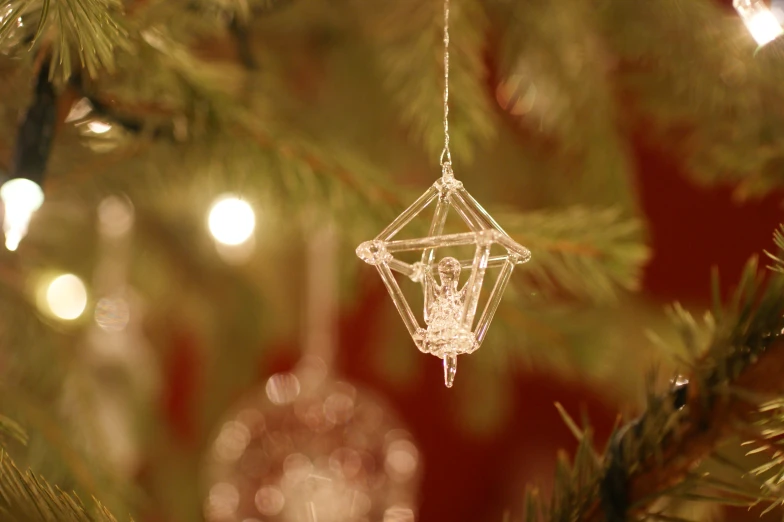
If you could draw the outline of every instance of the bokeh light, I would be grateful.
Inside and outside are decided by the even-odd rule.
[[[208,226],[211,234],[216,241],[225,245],[238,245],[247,241],[253,233],[255,228],[255,214],[252,208],[245,200],[233,195],[225,195],[218,198],[209,211]]]
[[[46,289],[45,296],[45,302],[49,312],[57,318],[65,320],[74,320],[81,316],[87,305],[87,293],[85,285],[80,278],[73,274],[63,274],[50,281]]]
[[[268,380],[266,386],[266,393],[270,401],[274,404],[280,405],[289,403],[295,400],[298,396],[300,392],[300,385],[298,377],[291,373],[279,373],[271,376]]]
[[[109,196],[101,201],[98,207],[98,228],[100,233],[108,237],[119,237],[128,233],[132,228],[134,221],[134,210],[132,205],[127,198],[116,196]]]
[[[3,228],[5,235],[5,244],[7,249],[12,251],[16,250],[20,242],[26,234],[30,220],[34,212],[39,209],[44,200],[44,192],[38,184],[30,180],[22,178],[15,178],[4,183],[0,189],[0,194],[4,207],[4,217]]]
[[[784,29],[774,14],[762,0],[734,0],[733,5],[740,15],[752,36],[761,47],[784,34]]]
[[[109,332],[119,332],[124,330],[128,325],[130,318],[130,308],[128,303],[123,297],[104,297],[99,300],[95,307],[94,318],[97,325],[103,330]]]

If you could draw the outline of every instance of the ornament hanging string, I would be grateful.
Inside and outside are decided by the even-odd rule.
[[[442,175],[445,177],[455,177],[451,165],[451,159],[448,115],[449,115],[449,43],[450,39],[449,34],[449,26],[450,0],[444,0],[444,35],[443,39],[444,43],[444,93],[443,97],[444,115],[444,121],[443,119],[445,137],[444,146],[440,159],[440,163],[442,167]]]

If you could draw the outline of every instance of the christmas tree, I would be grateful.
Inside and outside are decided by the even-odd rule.
[[[784,229],[780,228],[784,113],[778,109],[784,90],[784,5],[753,0],[549,1],[451,0],[448,40],[444,38],[445,4],[435,0],[1,0],[0,5],[0,178],[5,246],[0,255],[0,508],[4,520],[35,521],[298,522],[489,520],[538,522],[741,520],[782,517],[784,405]],[[434,216],[393,221],[416,200]],[[439,250],[470,246],[468,260]],[[450,70],[448,105],[443,100],[446,64]],[[492,293],[492,270],[507,292]],[[420,257],[396,258],[414,244]],[[450,118],[445,149],[445,104]]]

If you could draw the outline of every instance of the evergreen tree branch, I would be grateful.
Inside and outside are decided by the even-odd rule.
[[[36,476],[30,471],[22,473],[4,450],[0,450],[0,512],[5,520],[12,522],[116,522],[114,516],[95,500],[94,506],[88,508],[74,495],[63,492],[59,488],[51,486],[44,478]]]
[[[764,488],[756,493],[733,484],[695,475],[693,471],[698,464],[714,455],[718,446],[731,436],[744,435],[752,431],[766,411],[754,397],[784,397],[784,385],[780,377],[784,371],[784,338],[780,333],[784,327],[784,278],[772,277],[765,286],[763,277],[757,275],[757,262],[753,259],[747,266],[738,289],[724,310],[716,310],[705,328],[709,333],[707,351],[694,362],[685,385],[675,386],[665,394],[649,394],[647,410],[637,419],[614,432],[600,465],[578,471],[577,457],[572,471],[557,473],[555,490],[550,507],[534,506],[531,511],[538,514],[527,522],[541,520],[556,521],[568,519],[586,522],[620,522],[632,515],[667,521],[666,515],[651,508],[660,498],[671,497],[689,500],[714,501],[735,505],[748,505],[772,499],[771,488]],[[690,343],[702,337],[693,332],[684,339]],[[783,268],[779,261],[775,261],[777,270]],[[574,433],[574,423],[568,423]]]
[[[27,434],[19,424],[13,420],[3,415],[0,415],[0,436],[16,441],[24,445],[28,443],[28,438]]]
[[[614,205],[632,208],[634,203],[629,173],[631,169],[626,132],[619,127],[621,118],[613,76],[615,59],[601,32],[605,10],[579,0],[567,0],[555,3],[542,0],[515,2],[498,0],[487,5],[494,19],[499,25],[501,35],[497,59],[500,63],[497,68],[498,102],[514,119],[514,124],[525,130],[525,136],[518,140],[522,147],[554,149],[542,160],[563,172],[554,183],[557,188],[569,183],[568,194],[560,195],[566,202]]]
[[[361,1],[355,3],[367,25],[368,38],[376,45],[379,67],[388,91],[400,107],[402,120],[424,144],[426,150],[433,159],[438,158],[444,143],[443,115],[441,101],[443,93],[443,3],[439,0],[404,0],[378,4]],[[487,24],[487,19],[482,3],[476,0],[464,0],[453,5],[451,10],[450,77],[450,119],[451,149],[458,162],[470,160],[476,144],[486,141],[494,135],[495,129],[492,105],[486,91],[485,79],[487,75],[482,55]]]
[[[3,18],[0,24],[0,46],[10,39],[14,32],[19,31],[18,20],[22,20],[25,24],[36,26],[35,33],[23,39],[23,43],[34,45],[40,41],[50,48],[53,58],[50,67],[50,73],[59,69],[61,77],[67,78],[77,69],[86,69],[91,77],[96,77],[101,70],[115,71],[115,52],[119,49],[129,49],[129,35],[121,20],[122,3],[118,0],[10,0],[4,8]]]
[[[638,220],[625,218],[619,208],[595,209],[576,206],[564,209],[504,215],[499,219],[516,239],[536,253],[532,261],[525,269],[520,284],[534,289],[539,293],[559,295],[564,293],[584,299],[598,301],[613,301],[621,290],[634,290],[638,286],[642,267],[648,258],[649,251],[642,241],[642,230]]]
[[[117,522],[112,514],[95,499],[93,507],[87,508],[75,495],[66,493],[56,487],[52,487],[43,477],[34,475],[30,470],[24,473],[20,471],[4,448],[0,447],[0,512],[5,520],[12,522],[60,522],[64,521],[77,522]],[[25,445],[28,439],[27,433],[14,420],[0,414],[0,430],[4,435],[8,435]]]

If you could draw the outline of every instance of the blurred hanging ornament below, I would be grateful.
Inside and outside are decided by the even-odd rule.
[[[761,47],[776,39],[784,33],[784,29],[775,15],[768,7],[763,0],[734,0],[733,4],[752,36]]]
[[[531,252],[513,240],[463,187],[462,183],[455,178],[452,168],[448,127],[449,60],[448,45],[449,0],[444,3],[445,82],[444,99],[444,119],[445,143],[441,157],[442,177],[380,233],[375,239],[362,243],[356,250],[357,255],[367,263],[376,267],[415,344],[422,351],[443,359],[445,386],[452,387],[455,378],[458,355],[472,353],[480,347],[516,265],[530,261]],[[419,323],[393,274],[393,270],[421,284],[424,293],[423,328]],[[412,239],[392,240],[396,235],[435,200],[435,208],[427,237]],[[476,324],[474,325],[487,268],[502,268]],[[445,255],[437,264],[438,282],[432,273],[436,249],[458,249],[473,245],[473,257],[461,260]],[[443,234],[450,208],[460,215],[467,232]],[[409,263],[395,258],[393,253],[420,252],[420,258]],[[467,279],[461,284],[461,275],[465,269],[470,269]],[[491,249],[496,245],[503,251],[491,257]]]
[[[421,465],[417,448],[391,409],[367,390],[331,378],[330,369],[335,349],[334,325],[337,321],[337,278],[336,239],[333,227],[323,225],[323,219],[313,216],[319,230],[307,242],[306,301],[303,345],[305,354],[292,373],[272,374],[263,388],[251,393],[224,421],[211,448],[206,467],[208,492],[204,508],[207,522],[245,522],[263,520],[267,522],[411,522],[415,521],[416,501]]]
[[[413,522],[421,467],[419,452],[409,433],[400,428],[400,422],[390,409],[368,392],[344,382],[336,382],[326,376],[326,366],[319,358],[305,358],[294,373],[281,373],[271,376],[263,389],[254,392],[236,407],[223,423],[212,446],[206,463],[207,495],[204,508],[207,522],[242,522],[261,520],[268,522],[356,522],[362,521]]]

